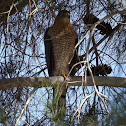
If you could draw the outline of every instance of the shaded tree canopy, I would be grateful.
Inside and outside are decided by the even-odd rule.
[[[125,0],[107,0],[103,1],[99,0],[90,1],[76,0],[71,1],[67,0],[17,0],[1,0],[0,3],[0,71],[0,77],[2,86],[7,79],[11,79],[33,77],[48,77],[47,66],[45,60],[44,35],[46,29],[53,25],[55,18],[60,10],[66,10],[70,11],[70,18],[78,37],[78,42],[73,53],[78,47],[78,63],[74,64],[71,66],[74,71],[75,76],[80,76],[82,84],[78,86],[70,86],[67,91],[66,114],[64,121],[64,125],[72,125],[81,124],[85,125],[89,124],[96,125],[110,125],[114,124],[113,117],[123,119],[121,116],[125,117],[125,88],[119,86],[119,87],[104,86],[96,87],[97,83],[93,79],[92,73],[99,78],[108,78],[105,76],[121,77],[125,77],[126,75],[126,4]],[[30,86],[24,86],[23,81],[19,83],[17,87],[7,89],[1,88],[0,95],[0,125],[15,125],[23,109],[24,112],[18,123],[21,125],[27,124],[36,126],[56,124],[60,117],[58,119],[58,112],[55,116],[51,110],[53,93],[51,87],[45,87],[41,88],[36,86],[31,86],[27,78],[25,84],[29,83]],[[91,78],[94,86],[86,86],[87,79]],[[107,72],[105,65],[111,67],[111,71]],[[114,115],[107,118],[108,111]],[[102,74],[99,68],[99,66],[102,67]],[[98,75],[93,73],[98,70]],[[111,103],[115,105],[112,108]],[[126,124],[123,121],[121,125]],[[89,74],[92,77],[87,77]],[[43,84],[48,84],[48,81]],[[118,123],[120,124],[117,118]],[[125,78],[124,82],[125,85]]]

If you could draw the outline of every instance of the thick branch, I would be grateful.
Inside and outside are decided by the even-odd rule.
[[[4,12],[8,12],[10,8],[11,5],[14,4],[15,4],[15,7],[12,8],[10,15],[12,15],[16,13],[18,11],[16,10],[21,11],[29,2],[29,0],[2,0],[0,3],[0,24],[2,22],[6,22],[7,20],[7,13]],[[38,0],[35,0],[36,3]]]
[[[43,77],[37,78],[33,77],[21,78],[5,79],[1,79],[0,82],[0,90],[3,90],[16,87],[39,87],[37,88],[46,87],[51,87],[56,86],[60,83],[57,82],[64,82],[64,78],[61,76],[56,76],[54,77]],[[126,88],[126,78],[116,77],[108,77],[100,76],[96,76],[94,77],[96,85],[99,86],[105,86],[112,87],[110,86],[117,87],[121,87]],[[81,86],[82,84],[82,77],[68,77],[66,82],[67,86]],[[87,82],[86,86],[93,86],[91,77],[89,75],[87,78]]]

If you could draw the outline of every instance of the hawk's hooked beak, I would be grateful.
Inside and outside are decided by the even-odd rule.
[[[67,13],[67,17],[70,18],[70,13]]]

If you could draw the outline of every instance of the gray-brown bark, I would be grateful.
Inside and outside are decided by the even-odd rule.
[[[5,79],[1,79],[0,82],[0,90],[3,90],[16,87],[39,87],[37,88],[46,87],[50,87],[57,86],[57,82],[64,82],[64,78],[61,76],[57,76],[53,77],[41,77],[37,78],[33,77],[19,78]],[[105,86],[112,87],[110,86],[117,87],[121,87],[126,88],[126,78],[118,77],[108,77],[98,76],[94,76],[95,82],[97,86]],[[82,84],[82,78],[81,76],[79,77],[68,77],[66,80],[67,87],[68,86],[81,86]],[[89,77],[88,75],[87,80],[86,86],[93,86],[92,80],[90,76]]]
[[[13,3],[15,6],[14,5],[11,11],[9,16],[15,14],[18,10],[18,12],[22,10],[29,2],[29,0],[0,0],[0,23],[3,22],[7,22],[8,11],[10,10],[10,7]],[[35,0],[35,2],[37,1],[39,0]]]

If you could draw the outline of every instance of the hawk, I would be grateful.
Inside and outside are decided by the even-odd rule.
[[[44,36],[45,52],[46,59],[48,71],[49,76],[64,76],[68,75],[70,68],[71,70],[72,65],[76,63],[77,59],[77,52],[76,54],[75,52],[73,56],[73,52],[75,46],[78,41],[78,37],[77,34],[74,29],[72,24],[70,22],[70,12],[66,10],[61,10],[56,18],[54,23],[51,27],[47,29]],[[63,99],[59,101],[62,102],[65,101],[66,97],[66,89],[62,91],[61,97]],[[71,75],[72,76],[75,72],[71,72],[70,76]],[[61,104],[63,103],[59,103]]]

